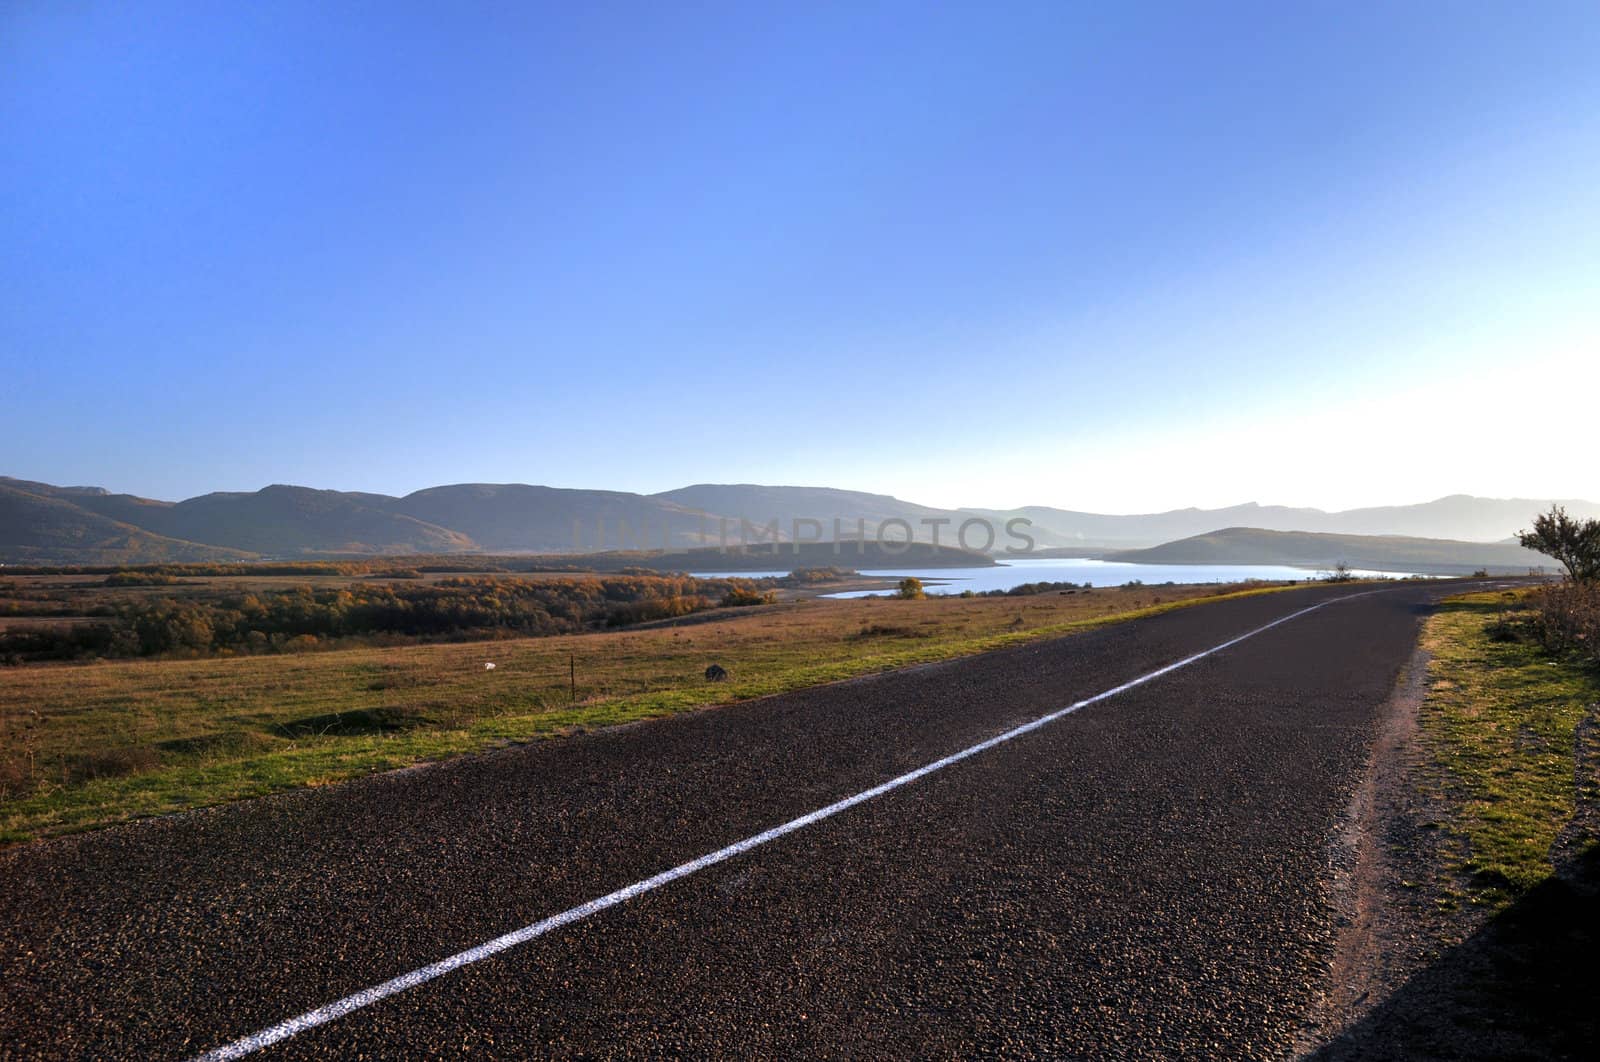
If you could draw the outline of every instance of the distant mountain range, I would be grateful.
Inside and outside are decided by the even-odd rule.
[[[1189,508],[1145,515],[1106,515],[1037,507],[1001,511],[973,510],[997,518],[1023,516],[1076,544],[1108,548],[1132,548],[1151,545],[1222,529],[1246,527],[1266,530],[1355,535],[1391,535],[1487,542],[1511,541],[1517,532],[1530,526],[1535,514],[1549,509],[1551,500],[1481,498],[1467,495],[1453,495],[1424,503],[1329,512],[1318,509],[1246,504],[1211,510]],[[1575,516],[1600,516],[1600,504],[1579,500],[1558,500]]]
[[[1531,569],[1559,570],[1553,559],[1509,543],[1479,543],[1416,537],[1351,535],[1282,531],[1235,527],[1190,537],[1151,548],[1110,553],[1103,559],[1139,563],[1184,564],[1277,564],[1328,570],[1341,563],[1355,569],[1443,575],[1469,574],[1481,569],[1493,574],[1524,574]]]
[[[1104,515],[1036,506],[1011,510],[941,509],[870,493],[807,487],[701,484],[652,495],[511,484],[461,484],[424,489],[402,497],[276,485],[254,492],[214,493],[178,502],[157,501],[94,487],[65,487],[0,476],[0,562],[52,564],[205,561],[357,554],[570,553],[644,549],[679,550],[765,540],[774,528],[784,541],[794,536],[824,540],[884,537],[898,542],[909,531],[920,541],[989,549],[985,527],[972,523],[962,543],[957,532],[966,521],[985,521],[995,530],[994,551],[1023,544],[1005,530],[1009,520],[1042,551],[1095,553],[1147,547],[1228,528],[1504,542],[1551,504],[1548,500],[1490,499],[1457,495],[1416,505],[1331,512],[1251,504],[1213,510],[1187,509],[1144,515]],[[1600,516],[1600,504],[1566,500],[1573,515]]]
[[[15,488],[12,480],[0,480],[0,562],[75,562],[81,558],[85,563],[199,562],[250,559],[251,553],[165,537],[75,504],[71,488],[59,496]]]

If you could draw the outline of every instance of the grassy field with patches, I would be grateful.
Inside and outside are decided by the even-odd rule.
[[[790,691],[826,682],[961,656],[1200,602],[1273,588],[1128,587],[1009,598],[805,600],[669,626],[566,636],[226,658],[45,665],[6,669],[0,736],[0,841],[17,841],[340,780],[464,753]],[[708,683],[702,673],[713,662],[730,671],[728,682]]]
[[[1579,794],[1576,781],[1579,725],[1600,710],[1600,679],[1575,661],[1554,659],[1518,631],[1530,608],[1527,591],[1464,595],[1447,600],[1426,625],[1422,646],[1430,655],[1428,692],[1420,712],[1421,735],[1427,758],[1422,781],[1453,812],[1447,824],[1457,853],[1452,870],[1466,880],[1466,889],[1453,891],[1451,898],[1498,906],[1515,899],[1552,875],[1551,847],[1574,816]]]

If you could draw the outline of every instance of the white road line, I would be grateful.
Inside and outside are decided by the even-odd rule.
[[[191,1062],[216,1062],[240,1058],[461,968],[654,890],[911,783],[937,771],[1040,728],[1082,708],[1110,698],[1199,661],[1254,636],[1328,605],[1382,591],[1370,591],[1336,598],[1302,609],[1118,686],[1055,711],[873,787],[658,874],[450,956],[263,1029],[195,1057]]]

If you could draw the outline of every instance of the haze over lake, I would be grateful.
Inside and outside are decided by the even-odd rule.
[[[1085,558],[1018,558],[1002,560],[994,567],[922,569],[862,569],[861,575],[894,578],[914,577],[923,581],[928,594],[958,594],[966,590],[977,592],[1005,590],[1030,582],[1071,582],[1099,587],[1118,586],[1135,580],[1149,584],[1174,583],[1228,583],[1252,580],[1282,581],[1315,578],[1315,571],[1284,565],[1175,565],[1111,562]],[[788,575],[788,570],[754,570],[737,572],[691,573],[706,578],[758,578]],[[861,590],[822,595],[831,598],[854,598],[889,592],[884,590]],[[1352,570],[1357,577],[1405,578],[1409,573]]]

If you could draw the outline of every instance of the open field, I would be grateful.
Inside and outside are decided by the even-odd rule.
[[[1108,589],[1017,598],[799,601],[714,621],[594,634],[227,658],[30,666],[3,671],[6,695],[0,734],[0,838],[12,841],[334,781],[474,750],[753,698],[923,662],[946,659],[1193,603],[1273,589],[1197,586]],[[701,673],[712,662],[729,669],[729,681],[708,684]]]

